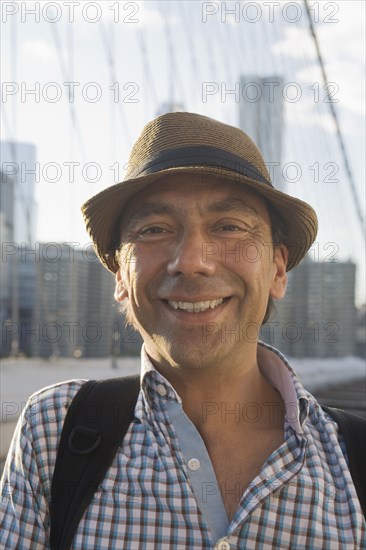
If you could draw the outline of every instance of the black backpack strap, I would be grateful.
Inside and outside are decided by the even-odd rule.
[[[337,423],[344,440],[346,447],[350,471],[365,518],[366,518],[366,419],[345,411],[333,407],[321,406]]]
[[[71,403],[66,416],[57,455],[51,490],[50,521],[51,525],[50,544],[52,550],[67,550],[71,544],[79,523],[98,486],[102,481],[125,435],[132,420],[140,386],[139,376],[122,377],[98,381],[92,380],[83,384]]]

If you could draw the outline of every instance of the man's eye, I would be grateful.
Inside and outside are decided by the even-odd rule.
[[[139,232],[141,235],[150,234],[159,234],[164,231],[166,231],[162,228],[157,226],[152,226],[154,227],[150,227],[143,229]]]
[[[243,230],[243,229],[235,225],[231,224],[227,224],[227,225],[222,226],[218,228],[219,230],[230,231],[239,231]]]

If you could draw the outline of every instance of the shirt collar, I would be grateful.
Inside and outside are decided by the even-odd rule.
[[[262,374],[280,393],[285,405],[287,422],[299,436],[303,434],[302,426],[305,419],[308,415],[309,401],[309,395],[304,388],[295,372],[281,352],[272,346],[259,340],[257,354],[258,365]],[[150,406],[152,405],[152,400],[161,396],[161,392],[165,393],[164,397],[170,399],[176,400],[180,403],[183,403],[181,398],[171,384],[162,374],[157,371],[149,357],[143,343],[141,351],[141,373],[140,377],[141,385],[145,399]]]
[[[257,359],[259,368],[262,374],[280,393],[285,405],[287,422],[299,436],[303,434],[302,426],[305,419],[308,415],[309,405],[309,396],[295,372],[285,357],[280,351],[266,343],[258,341]]]
[[[150,392],[155,395],[157,391],[158,395],[160,387],[163,386],[166,392],[166,397],[175,400],[182,404],[182,399],[171,384],[154,366],[146,351],[144,343],[141,350],[141,367],[140,382],[145,398],[151,406]]]

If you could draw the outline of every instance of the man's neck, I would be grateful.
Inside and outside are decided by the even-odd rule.
[[[249,433],[261,429],[271,429],[275,427],[283,427],[283,420],[284,404],[280,393],[265,379],[256,365],[253,369],[240,377],[227,377],[225,383],[211,383],[208,389],[207,385],[211,381],[207,380],[206,386],[193,386],[180,390],[176,388],[183,401],[183,409],[200,433],[222,435],[228,432],[232,434],[237,431]]]
[[[163,368],[153,362],[158,371],[162,373],[172,385],[182,399],[184,411],[200,432],[207,434],[214,433],[218,435],[228,432],[245,431],[249,433],[254,430],[279,427],[283,427],[284,409],[285,405],[280,394],[262,374],[256,360],[256,354],[250,358],[248,353],[244,362],[242,358],[236,365],[234,359],[227,365],[223,364],[203,369]]]

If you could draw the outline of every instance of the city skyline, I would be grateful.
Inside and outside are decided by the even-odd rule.
[[[287,191],[311,203],[319,215],[320,227],[318,238],[311,251],[316,261],[329,261],[330,256],[343,261],[352,260],[357,263],[357,304],[365,303],[363,241],[329,110],[304,11],[291,12],[273,4],[273,13],[260,2],[260,18],[254,23],[255,10],[243,11],[244,3],[226,2],[227,9],[240,4],[240,13],[216,13],[217,2],[171,2],[131,2],[131,8],[117,12],[112,1],[101,4],[100,21],[94,21],[99,13],[75,8],[74,23],[69,23],[70,13],[63,2],[58,2],[59,8],[32,14],[19,4],[18,13],[6,13],[2,6],[3,28],[3,140],[34,144],[37,149],[37,167],[36,200],[38,205],[37,242],[69,242],[81,247],[89,242],[80,213],[80,205],[95,192],[123,178],[129,148],[146,121],[154,117],[162,103],[184,104],[184,109],[199,112],[238,126],[240,102],[251,100],[243,92],[240,77],[245,74],[260,78],[276,75],[283,80],[283,86],[267,83],[266,90],[282,94],[286,132],[283,138],[283,167]],[[327,10],[315,1],[312,12],[329,79],[334,85],[330,90],[339,116],[361,204],[363,194],[365,133],[360,120],[364,120],[363,30],[362,23],[365,6],[361,2],[331,3]],[[343,43],[351,28],[352,40],[345,50]],[[88,54],[90,43],[95,44],[92,60]],[[93,101],[100,91],[102,97]]]

